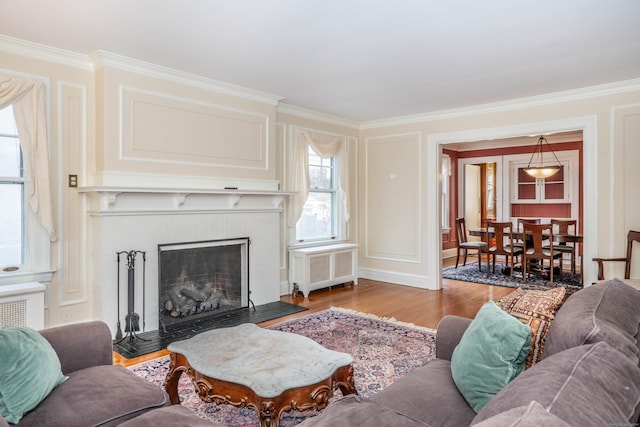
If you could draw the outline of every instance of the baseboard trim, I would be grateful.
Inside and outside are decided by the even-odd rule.
[[[429,277],[409,274],[364,268],[359,268],[358,272],[359,272],[358,276],[362,278],[409,286],[425,289],[436,290],[436,280],[430,280]]]

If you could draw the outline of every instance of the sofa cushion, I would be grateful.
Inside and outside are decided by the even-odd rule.
[[[477,427],[538,427],[542,426],[549,427],[570,427],[570,425],[549,412],[538,402],[533,401],[527,406],[523,406],[512,409],[496,415],[475,425]]]
[[[564,286],[547,290],[524,290],[520,288],[508,295],[500,299],[497,303],[498,306],[531,328],[531,345],[529,354],[527,358],[525,368],[528,369],[542,358],[543,351],[546,338],[548,331],[557,311],[564,301],[565,291]]]
[[[308,418],[297,426],[302,427],[309,426],[328,427],[379,426],[412,427],[430,427],[430,425],[384,406],[356,395],[349,395],[331,403],[323,412],[316,416]]]
[[[616,279],[588,287],[577,292],[568,298],[556,314],[555,318],[550,327],[545,346],[544,358],[572,347],[602,341],[606,342],[638,364],[638,331],[640,323],[640,292]]]
[[[10,325],[0,329],[0,412],[9,423],[18,423],[25,413],[36,407],[52,390],[66,379],[62,373],[59,359],[49,342],[36,331],[27,327]]]
[[[529,353],[531,342],[531,329],[497,306],[492,300],[483,305],[461,338],[460,342],[453,352],[451,363],[451,371],[454,382],[470,406],[477,412],[505,386],[524,370],[525,361]]]
[[[372,395],[369,399],[379,406],[383,406],[412,418],[434,426],[457,426],[469,425],[476,414],[468,404],[457,388],[451,376],[451,362],[443,359],[435,359],[430,361],[423,366],[400,378],[381,391]]]
[[[532,400],[536,400],[548,411],[573,426],[583,426],[628,425],[630,421],[637,419],[637,411],[640,400],[640,368],[624,355],[603,342],[571,348],[546,358],[525,372],[509,384],[479,412],[473,423],[478,423],[505,411],[529,404]]]
[[[58,426],[71,427],[102,426],[114,426],[152,409],[170,405],[168,395],[158,386],[137,376],[124,367],[101,365],[69,373],[69,379],[59,386],[38,406],[21,420],[20,426]]]

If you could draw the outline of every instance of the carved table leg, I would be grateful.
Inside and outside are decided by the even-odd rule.
[[[352,394],[359,394],[355,386],[353,365],[347,365],[336,370],[333,377],[335,386],[339,387],[343,395]]]
[[[177,360],[184,357],[176,353],[170,353],[170,367],[166,377],[166,381],[165,390],[169,394],[170,400],[172,404],[180,404],[180,398],[178,392],[178,386],[179,380],[183,372],[185,372],[187,368],[179,363]]]

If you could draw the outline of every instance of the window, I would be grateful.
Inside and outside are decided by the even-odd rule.
[[[18,267],[25,264],[25,242],[24,185],[22,155],[12,107],[10,106],[0,110],[0,267]]]
[[[308,198],[304,206],[302,214],[296,225],[296,240],[302,243],[335,239],[337,234],[337,212],[336,205],[338,186],[338,177],[336,165],[336,157],[322,158],[309,147],[308,152],[310,189]]]

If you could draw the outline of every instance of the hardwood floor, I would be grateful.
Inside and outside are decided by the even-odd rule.
[[[309,297],[285,295],[280,300],[310,308],[309,310],[261,323],[260,326],[266,326],[333,307],[343,307],[384,317],[392,317],[397,320],[435,329],[443,315],[451,314],[473,318],[481,306],[489,300],[496,300],[512,292],[515,289],[503,287],[448,280],[443,280],[443,289],[435,291],[365,279],[360,279],[358,285],[335,286],[330,289],[323,289],[311,292]],[[164,350],[132,359],[126,359],[114,352],[114,364],[129,366],[149,360],[168,353]],[[449,259],[443,264],[447,266],[452,265]],[[472,257],[468,262],[476,262]]]

